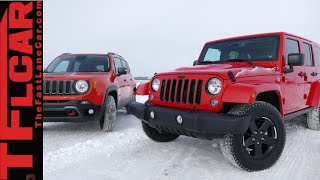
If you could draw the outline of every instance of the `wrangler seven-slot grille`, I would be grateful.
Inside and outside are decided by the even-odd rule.
[[[73,86],[72,88],[74,81],[72,80],[45,80],[43,86],[43,91],[44,95],[71,95],[78,94],[73,90]]]
[[[166,80],[162,80],[161,84],[160,93],[160,101],[175,103],[190,104],[198,104],[199,106],[201,99],[201,95],[203,83],[203,80],[185,79],[164,79]]]

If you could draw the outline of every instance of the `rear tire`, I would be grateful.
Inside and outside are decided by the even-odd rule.
[[[171,133],[165,132],[159,132],[158,130],[151,127],[147,124],[144,122],[142,122],[142,127],[146,135],[151,139],[157,142],[170,142],[178,138],[179,136],[179,135]]]
[[[250,115],[251,119],[250,126],[244,134],[240,135],[226,135],[220,142],[222,153],[229,161],[237,167],[247,171],[259,171],[267,169],[274,165],[282,154],[284,148],[286,136],[281,116],[278,110],[272,104],[258,101],[252,104],[238,105],[231,109],[228,114],[239,116]]]
[[[309,112],[307,115],[307,124],[310,129],[316,130],[320,131],[320,106],[316,107],[315,107],[313,111]]]
[[[104,114],[100,120],[100,129],[105,132],[108,132],[112,130],[114,123],[116,119],[116,105],[115,100],[113,96],[108,95],[106,98],[105,109],[105,110]]]

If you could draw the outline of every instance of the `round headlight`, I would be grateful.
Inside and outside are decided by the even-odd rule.
[[[158,91],[160,86],[160,80],[157,78],[155,78],[152,82],[151,87],[154,92]]]
[[[89,87],[88,83],[86,82],[88,81],[80,80],[76,82],[75,87],[76,91],[80,93],[84,93],[88,91]]]
[[[209,80],[207,85],[207,89],[210,94],[215,95],[219,93],[221,91],[222,87],[222,82],[217,78],[213,78]]]

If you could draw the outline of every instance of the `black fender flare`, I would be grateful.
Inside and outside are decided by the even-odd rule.
[[[106,92],[104,98],[104,102],[107,96],[110,92],[115,91],[117,96],[116,99],[116,104],[118,104],[118,87],[116,86],[109,86],[106,90]]]

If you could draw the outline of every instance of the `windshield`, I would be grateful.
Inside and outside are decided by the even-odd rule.
[[[214,43],[206,45],[200,58],[199,64],[204,63],[217,63],[225,61],[245,61],[268,60],[277,60],[278,56],[279,40],[279,36],[269,36],[267,37],[260,37],[240,39],[221,42]]]
[[[46,70],[47,73],[57,73],[76,72],[108,72],[110,68],[109,65],[109,61],[107,56],[95,55],[67,55],[65,56],[60,56],[53,61]]]

